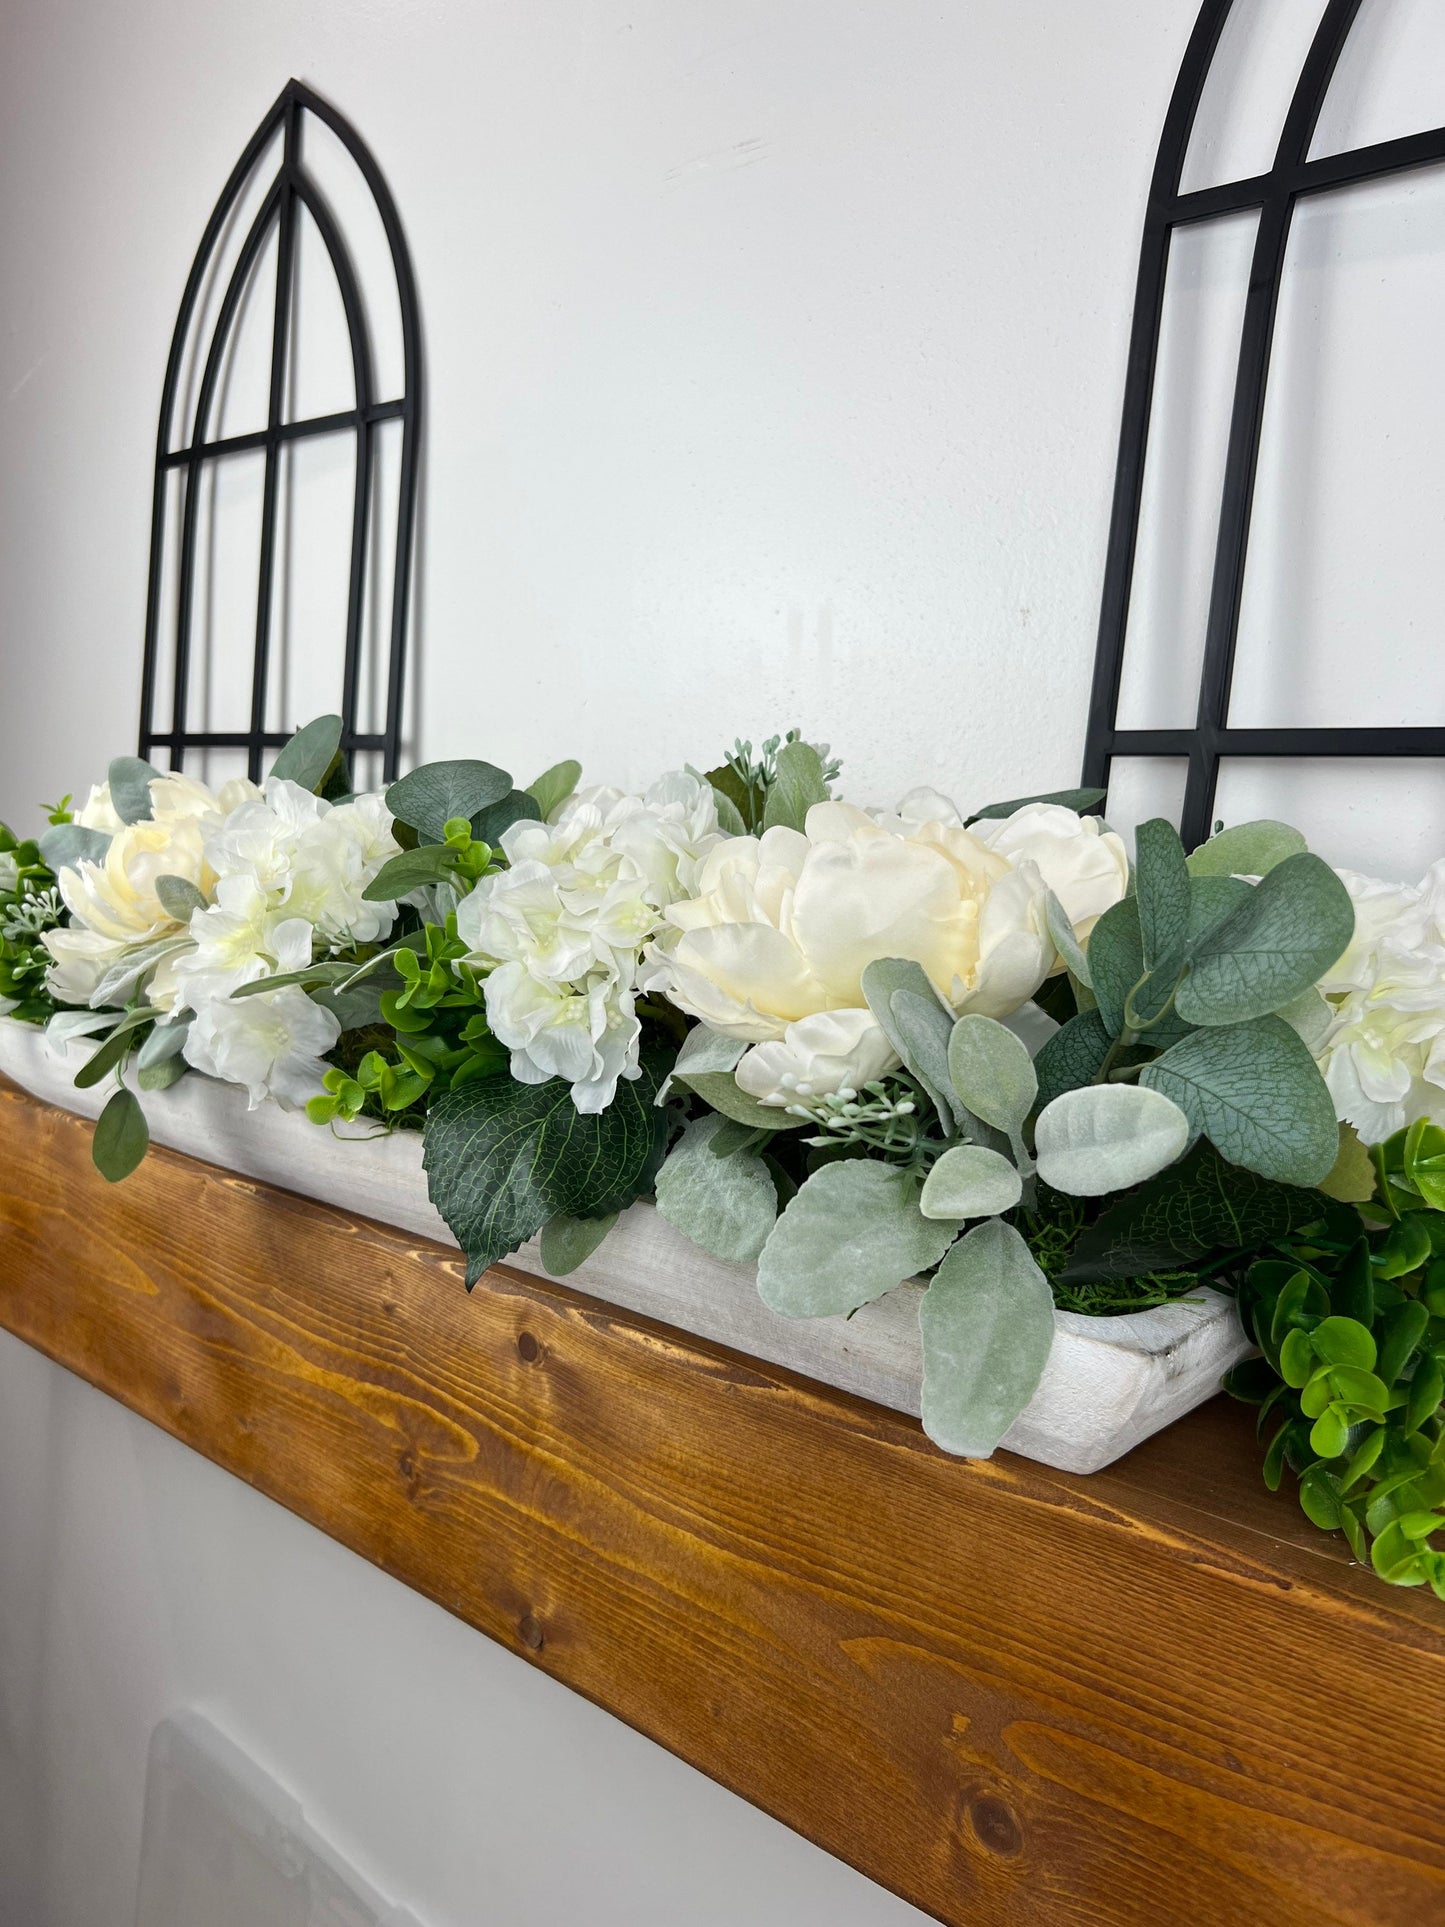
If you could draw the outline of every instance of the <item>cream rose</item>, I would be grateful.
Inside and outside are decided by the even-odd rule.
[[[776,827],[759,838],[728,838],[702,864],[696,897],[668,908],[669,934],[651,947],[646,984],[720,1032],[756,1045],[779,1045],[754,1066],[746,1054],[738,1069],[739,1082],[772,1103],[786,1103],[800,1081],[820,1092],[864,1082],[897,1062],[867,1010],[860,977],[869,963],[888,956],[917,960],[952,1009],[1005,1017],[1031,998],[1056,959],[1044,920],[1044,878],[1027,858],[1012,864],[962,827],[936,819],[914,824],[881,822],[848,804],[828,802],[809,810],[805,833]],[[845,1025],[801,1029],[800,1020],[855,1012]]]

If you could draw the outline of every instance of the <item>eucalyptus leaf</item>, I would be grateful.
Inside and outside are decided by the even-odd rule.
[[[553,765],[526,787],[537,804],[541,821],[548,821],[552,815],[576,790],[582,769],[580,762],[568,759]]]
[[[362,892],[365,901],[395,901],[453,874],[457,864],[457,855],[447,844],[438,842],[421,845],[414,849],[402,851],[385,862]]]
[[[1311,1055],[1296,1033],[1278,1017],[1268,1016],[1247,1023],[1196,1031],[1142,1070],[1140,1084],[1171,1098],[1226,1159],[1282,1183],[1313,1187],[1329,1174],[1338,1153],[1338,1134],[1333,1102]]]
[[[946,1132],[955,1129],[956,1111],[949,1071],[948,1046],[954,1020],[920,965],[912,960],[889,958],[872,961],[862,972],[861,985],[870,1010],[907,1069],[918,1078],[938,1112]]]
[[[314,719],[299,729],[279,751],[269,773],[271,777],[288,780],[313,793],[320,791],[339,755],[342,721],[340,715],[326,714]]]
[[[156,879],[155,894],[168,916],[180,923],[189,924],[190,918],[197,909],[205,910],[208,902],[199,888],[189,878],[165,873]]]
[[[444,842],[446,822],[459,818],[471,819],[512,792],[512,779],[508,773],[480,760],[463,759],[422,765],[386,789],[385,802],[392,815],[432,842]]]
[[[1251,900],[1253,886],[1241,878],[1210,875],[1190,876],[1190,916],[1186,947],[1191,955],[1201,946],[1205,936],[1243,904]]]
[[[89,1088],[96,1084],[111,1070],[121,1063],[134,1044],[134,1032],[144,1023],[150,1021],[153,1012],[131,1013],[114,1027],[74,1076],[73,1083],[77,1089]]]
[[[547,1221],[540,1232],[540,1257],[544,1270],[553,1278],[568,1276],[598,1249],[616,1223],[619,1213],[611,1212],[599,1217],[579,1218],[560,1213]]]
[[[1086,988],[1092,988],[1092,980],[1086,955],[1078,940],[1068,913],[1053,890],[1048,889],[1045,896],[1046,921],[1048,932],[1060,957],[1075,980]]]
[[[363,975],[354,966],[346,963],[321,960],[294,971],[263,977],[238,986],[230,994],[231,999],[242,999],[271,992],[297,983],[308,988],[325,985],[342,985],[349,979]],[[384,959],[376,958],[372,963],[380,963]]]
[[[674,1068],[672,1076],[674,1082],[695,1093],[717,1113],[759,1130],[786,1131],[803,1128],[804,1121],[789,1115],[785,1107],[765,1106],[740,1089],[732,1072],[710,1072],[689,1070],[684,1074]]]
[[[1311,853],[1291,855],[1271,869],[1243,902],[1194,949],[1190,971],[1177,996],[1176,1007],[1185,1021],[1202,1027],[1232,1024],[1272,1013],[1310,989],[1347,948],[1354,930],[1354,907],[1344,884],[1330,867]]]
[[[733,1129],[731,1122],[715,1114],[692,1121],[665,1160],[656,1180],[656,1204],[661,1215],[700,1248],[718,1259],[734,1263],[756,1262],[777,1218],[777,1197],[773,1179],[757,1153],[736,1152],[725,1158],[712,1155],[718,1132]]]
[[[802,832],[808,811],[813,805],[826,800],[828,792],[820,756],[812,745],[802,742],[789,742],[777,751],[775,776],[769,787],[764,808],[763,829],[784,826]]]
[[[850,1313],[937,1262],[956,1235],[956,1224],[927,1220],[919,1210],[917,1180],[882,1161],[862,1159],[831,1163],[814,1172],[781,1214],[758,1260],[758,1289],[766,1305],[783,1315],[798,1318]]]
[[[1130,896],[1119,901],[1099,918],[1090,936],[1089,959],[1092,986],[1099,1013],[1112,1038],[1119,1036],[1124,1027],[1124,1010],[1129,994],[1145,975],[1142,936],[1137,898]]]
[[[1306,840],[1300,832],[1285,824],[1268,820],[1253,820],[1220,831],[1193,851],[1187,859],[1190,874],[1197,877],[1208,876],[1261,877],[1285,859],[1306,850]]]
[[[127,825],[151,819],[153,807],[150,783],[162,773],[142,758],[126,756],[113,759],[109,765],[108,782],[111,804],[121,821]]]
[[[513,789],[501,798],[475,814],[470,819],[472,835],[475,841],[484,842],[494,848],[499,847],[504,833],[519,821],[543,821],[543,813],[536,799],[528,792]]]
[[[998,1152],[974,1144],[948,1148],[930,1169],[919,1201],[924,1217],[941,1221],[958,1221],[999,1215],[1013,1209],[1020,1201],[1023,1183],[1015,1166]]]
[[[1163,973],[1176,972],[1184,957],[1190,917],[1190,880],[1182,844],[1175,828],[1161,817],[1140,824],[1136,833],[1137,860],[1136,887],[1144,964],[1147,971]]]
[[[112,1095],[98,1117],[92,1140],[92,1156],[95,1167],[107,1181],[117,1182],[129,1175],[143,1160],[149,1145],[149,1133],[144,1114],[138,1100],[130,1090],[122,1088]]]
[[[1031,804],[1059,805],[1080,814],[1088,813],[1103,803],[1107,792],[1101,788],[1079,788],[1026,796],[1005,801],[992,803],[973,813],[967,820],[969,824],[985,820],[1004,818]]]
[[[652,1104],[662,1069],[657,1053],[644,1050],[640,1077],[620,1080],[614,1101],[601,1113],[582,1115],[573,1104],[569,1084],[557,1078],[535,1086],[518,1083],[506,1072],[478,1078],[432,1098],[425,1129],[424,1160],[431,1199],[466,1254],[468,1287],[495,1261],[521,1246],[555,1216],[598,1217],[620,1210],[651,1188],[665,1145],[666,1115]]]
[[[57,873],[63,869],[75,867],[83,861],[99,863],[104,860],[112,839],[108,833],[71,823],[54,826],[37,840],[40,855],[49,869]]]
[[[1072,1196],[1100,1196],[1135,1186],[1177,1161],[1188,1147],[1192,1133],[1189,1120],[1176,1103],[1156,1091],[1127,1084],[1101,1084],[1077,1089],[1059,1096],[1040,1113],[1034,1131],[1039,1178],[1054,1189]]]
[[[978,1014],[966,1014],[953,1025],[948,1044],[948,1064],[952,1088],[963,1105],[987,1124],[1010,1135],[1018,1132],[1037,1098],[1037,1077],[1028,1050],[1015,1034],[997,1021]]]
[[[1054,1306],[1051,1288],[1018,1232],[996,1217],[972,1229],[948,1252],[921,1303],[920,1322],[923,1358],[922,1419],[926,1434],[945,1451],[969,1457],[989,1457],[1038,1389],[1054,1338]]]
[[[1037,1103],[1046,1105],[1065,1092],[1091,1084],[1104,1065],[1113,1041],[1100,1013],[1096,1009],[1079,1013],[1046,1040],[1033,1061],[1038,1084]]]

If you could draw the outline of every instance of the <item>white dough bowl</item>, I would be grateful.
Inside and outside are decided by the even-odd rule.
[[[916,1312],[922,1286],[906,1284],[847,1318],[790,1321],[768,1310],[757,1295],[754,1268],[715,1261],[680,1235],[647,1203],[626,1211],[602,1246],[566,1282],[598,1298],[917,1417],[923,1366]],[[1056,1340],[1036,1395],[1003,1439],[1003,1448],[1063,1470],[1087,1474],[1105,1466],[1218,1392],[1224,1372],[1251,1351],[1231,1299],[1203,1287],[1188,1300],[1133,1314],[1095,1318],[1056,1310]],[[428,1199],[418,1132],[342,1138],[272,1104],[251,1111],[241,1090],[191,1073],[168,1090],[143,1096],[153,1141],[235,1172],[441,1242],[456,1243]],[[33,1095],[80,1115],[97,1116],[111,1086],[77,1090],[72,1079],[93,1045],[89,1040],[57,1051],[38,1028],[0,1018],[0,1071]],[[521,1270],[545,1277],[535,1240],[505,1260]]]

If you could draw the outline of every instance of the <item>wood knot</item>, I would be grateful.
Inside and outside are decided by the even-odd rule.
[[[530,1650],[537,1651],[543,1647],[545,1638],[543,1626],[537,1617],[529,1612],[522,1617],[519,1626],[520,1639]],[[525,1338],[531,1334],[523,1334]]]
[[[1003,1800],[992,1794],[978,1793],[968,1801],[967,1812],[976,1838],[986,1850],[1003,1857],[1016,1857],[1022,1849],[1023,1841],[1018,1821]]]
[[[524,1362],[530,1364],[536,1363],[541,1359],[543,1350],[541,1343],[531,1331],[523,1330],[517,1338],[516,1347],[519,1355]]]

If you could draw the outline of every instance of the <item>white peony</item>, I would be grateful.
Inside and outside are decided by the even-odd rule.
[[[1012,863],[964,828],[933,813],[922,819],[876,818],[850,805],[826,801],[809,810],[804,834],[783,827],[721,843],[703,863],[697,896],[668,910],[669,933],[651,947],[646,984],[719,1031],[756,1045],[784,1042],[798,1020],[824,1013],[853,1012],[850,1047],[840,1055],[836,1029],[820,1052],[805,1039],[794,1057],[773,1052],[754,1070],[746,1055],[737,1070],[740,1084],[768,1088],[770,1103],[786,1103],[782,1075],[856,1086],[897,1063],[867,1011],[860,978],[869,962],[895,956],[918,961],[952,1009],[1006,1017],[1031,998],[1057,959],[1044,922],[1045,880],[1028,857]]]
[[[564,1077],[579,1113],[595,1114],[612,1102],[619,1077],[637,1077],[640,1028],[634,1009],[639,960],[668,906],[694,887],[703,859],[721,841],[712,789],[686,771],[664,776],[641,797],[597,787],[568,798],[553,823],[518,822],[500,839],[511,868],[482,879],[457,908],[457,928],[473,963],[486,972],[487,1017],[493,1032],[512,1052],[511,1073],[524,1083]]]
[[[756,1044],[744,1054],[736,1070],[737,1083],[746,1093],[765,1105],[783,1106],[810,1098],[833,1095],[847,1088],[855,1091],[897,1065],[898,1060],[883,1032],[867,1009],[840,1008],[807,1016],[789,1024],[780,1039]]]
[[[1347,871],[1339,872],[1355,904],[1357,927],[1347,951],[1318,984],[1333,1015],[1316,1055],[1340,1118],[1349,1121],[1365,1143],[1377,1143],[1422,1116],[1445,1124],[1445,860],[1435,864],[1418,886],[1396,886]]]
[[[1123,840],[1094,817],[1082,816],[1064,806],[1037,803],[1024,806],[1006,818],[981,821],[973,825],[973,834],[1011,863],[1032,862],[1059,899],[1080,941],[1084,942],[1100,916],[1129,893],[1129,861]]]
[[[299,1108],[323,1090],[324,1056],[336,1043],[341,1028],[335,1015],[314,1003],[298,985],[289,985],[247,998],[208,998],[187,1033],[183,1052],[188,1063],[205,1074],[246,1087],[252,1110],[271,1097],[287,1108]]]

